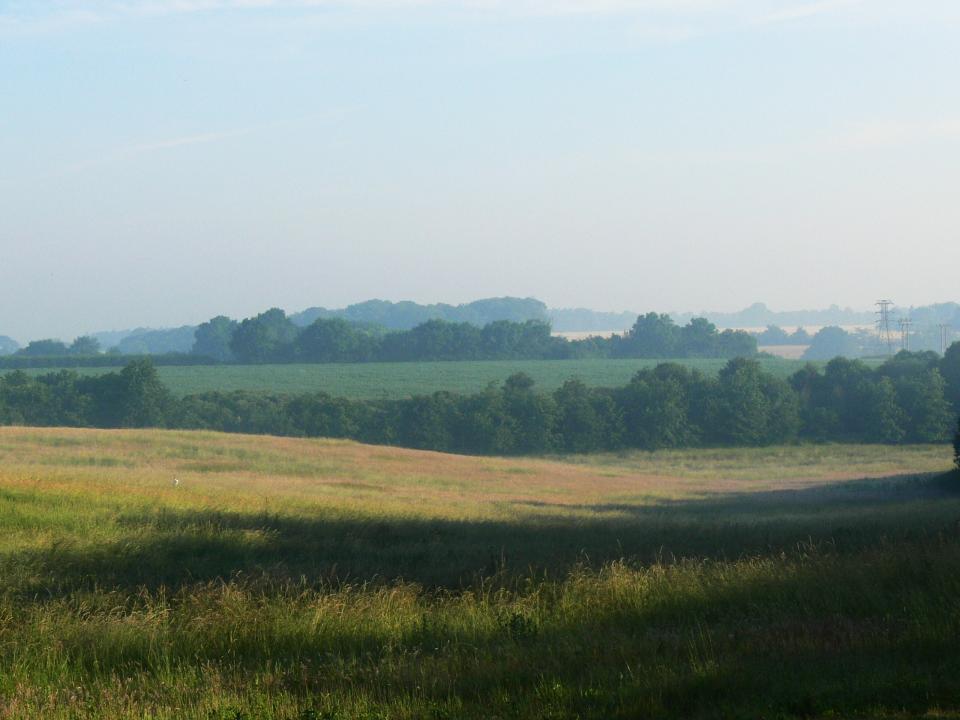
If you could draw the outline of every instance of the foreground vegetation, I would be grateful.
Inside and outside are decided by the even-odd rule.
[[[301,720],[318,718],[955,717],[960,710],[960,522],[960,498],[943,472],[951,461],[947,446],[832,446],[608,455],[576,462],[461,457],[335,442],[155,431],[41,430],[0,428],[0,714],[4,718],[152,718]]]

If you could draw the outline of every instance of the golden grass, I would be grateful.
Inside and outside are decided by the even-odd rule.
[[[950,453],[947,446],[811,445],[768,448],[637,452],[549,459],[508,459],[462,456],[395,448],[365,446],[354,442],[219,434],[211,432],[0,428],[0,486],[64,493],[95,494],[156,499],[172,506],[206,507],[240,511],[262,510],[281,500],[288,505],[402,516],[407,514],[446,519],[518,519],[537,514],[533,501],[561,507],[609,502],[644,505],[660,501],[700,498],[719,493],[753,493],[773,490],[813,488],[839,480],[941,471],[949,467]]]
[[[620,454],[540,459],[469,457],[330,441],[192,432],[0,428],[0,720],[308,720],[413,718],[667,718],[956,717],[960,704],[960,660],[955,641],[960,625],[960,496],[929,475],[949,468],[949,448],[834,445]]]

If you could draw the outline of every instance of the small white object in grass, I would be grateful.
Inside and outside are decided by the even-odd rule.
[[[172,484],[175,487],[179,486],[180,482],[178,478],[174,478]]]

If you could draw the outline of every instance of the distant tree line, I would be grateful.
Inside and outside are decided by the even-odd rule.
[[[59,358],[73,356],[91,356],[99,354],[101,350],[100,343],[94,338],[90,336],[82,336],[77,338],[69,345],[59,340],[51,339],[32,340],[26,347],[17,350],[12,354],[17,357],[40,358]]]
[[[165,388],[150,360],[136,360],[118,373],[83,378],[68,370],[35,377],[16,371],[0,378],[0,423],[41,426],[164,427],[294,436],[348,438],[370,443],[474,454],[526,454],[714,446],[756,446],[805,440],[874,443],[937,443],[949,440],[960,408],[960,344],[955,344],[942,360],[932,353],[902,353],[875,370],[856,360],[835,358],[822,371],[808,365],[785,381],[763,371],[755,359],[733,358],[715,378],[672,362],[638,372],[625,387],[593,388],[572,379],[552,393],[538,393],[531,378],[521,373],[471,396],[444,392],[392,401],[354,401],[319,393],[290,396],[240,392],[210,392],[177,399]]]
[[[817,332],[809,341],[809,345],[802,358],[809,360],[825,360],[837,356],[852,357],[878,357],[887,355],[890,349],[884,340],[874,331],[863,328],[851,331],[835,326],[826,326]],[[936,325],[917,325],[911,332],[908,339],[908,347],[914,350],[939,351],[941,344],[940,328]],[[902,339],[898,334],[894,341],[898,347]],[[952,334],[957,333],[947,324],[948,332]]]
[[[294,325],[302,329],[316,320],[338,318],[365,328],[378,328],[381,333],[410,329],[432,320],[470,324],[480,327],[502,320],[520,323],[530,320],[550,321],[555,331],[621,331],[630,329],[637,316],[630,313],[607,313],[584,309],[551,310],[542,302],[533,298],[502,297],[485,299],[456,306],[445,304],[422,305],[415,303],[371,300],[339,309],[315,307],[287,316]],[[884,355],[888,349],[878,342],[876,333],[863,330],[846,331],[837,325],[858,326],[873,325],[873,312],[860,313],[835,307],[819,311],[773,312],[760,302],[738,313],[707,313],[701,316],[723,328],[767,327],[756,336],[761,346],[815,344],[806,359],[829,359],[839,354],[851,357]],[[195,343],[196,326],[186,325],[178,328],[157,329],[143,328],[117,332],[101,332],[92,337],[109,353],[130,356],[190,353]],[[914,322],[909,348],[940,350],[940,325],[945,324],[954,332],[960,332],[960,303],[942,303],[908,310]],[[33,358],[44,352],[54,356],[77,356],[66,343],[43,340],[28,351]],[[802,327],[788,334],[779,325],[798,326],[803,324],[832,329],[822,338],[812,337]],[[21,349],[13,339],[0,335],[0,357]],[[687,313],[671,316],[680,326],[698,317]],[[843,352],[830,353],[835,347]]]
[[[299,326],[305,327],[320,318],[340,318],[347,321],[367,325],[374,325],[393,330],[407,330],[431,320],[440,320],[457,323],[463,322],[481,326],[500,320],[520,322],[528,320],[549,320],[548,307],[541,301],[534,298],[500,297],[483,299],[455,306],[443,303],[425,305],[409,301],[393,302],[382,300],[370,300],[354,304],[341,309],[331,309],[315,307],[291,315],[290,319]]]
[[[694,319],[684,327],[677,326],[669,316],[652,313],[639,317],[631,330],[623,335],[570,340],[552,335],[549,323],[538,320],[515,321],[499,320],[480,327],[469,323],[431,320],[405,331],[387,331],[379,327],[347,322],[341,318],[319,318],[304,328],[299,327],[279,309],[275,308],[239,322],[221,315],[197,327],[193,353],[223,362],[258,363],[302,362],[307,363],[340,362],[602,358],[726,358],[755,356],[757,349],[756,340],[746,332],[727,330],[720,333],[715,326],[702,319]]]
[[[811,344],[812,336],[802,327],[798,327],[793,333],[789,333],[781,327],[776,325],[768,325],[764,331],[756,334],[757,341],[760,346],[780,346],[799,345],[803,346]]]
[[[155,366],[201,366],[210,365],[214,362],[208,358],[189,354],[177,353],[169,353],[162,355],[122,356],[108,354],[90,355],[36,356],[15,355],[0,357],[0,371],[54,368],[117,368],[139,359],[149,358]]]
[[[851,358],[875,356],[882,356],[888,354],[888,348],[881,344],[876,333],[862,329],[851,332],[839,326],[825,326],[811,336],[803,327],[798,328],[792,333],[788,333],[779,326],[772,325],[755,335],[760,346],[807,346],[802,358],[806,360],[827,360],[838,356]]]
[[[757,354],[757,340],[745,331],[719,330],[704,319],[694,319],[684,326],[677,326],[669,315],[652,313],[638,317],[631,330],[621,335],[572,340],[552,335],[550,323],[542,320],[499,320],[482,325],[433,319],[406,330],[389,330],[381,326],[347,321],[339,317],[320,317],[304,327],[297,324],[277,307],[240,322],[221,315],[195,327],[190,354],[170,353],[155,356],[156,364],[231,363],[252,364],[275,363],[335,363],[482,360],[621,358],[718,358],[751,357]],[[84,335],[70,345],[54,339],[37,340],[0,361],[0,368],[116,366],[120,351],[102,354],[97,339]]]

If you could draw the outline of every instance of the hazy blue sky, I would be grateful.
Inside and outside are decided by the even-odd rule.
[[[166,326],[200,321],[219,313],[242,317],[276,304],[292,311],[313,305],[339,306],[371,297],[456,302],[504,294],[538,296],[550,305],[643,310],[730,310],[760,299],[779,309],[841,304],[867,308],[880,295],[908,304],[960,299],[960,4],[954,0],[340,0],[0,0],[0,333],[24,339],[138,325]]]

